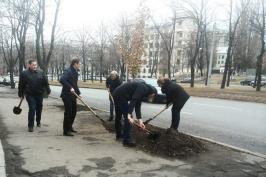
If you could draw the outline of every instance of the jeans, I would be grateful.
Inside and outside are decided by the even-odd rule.
[[[63,97],[62,99],[64,104],[65,110],[64,115],[63,128],[63,132],[66,133],[70,132],[72,128],[76,115],[77,109],[77,102],[75,97],[69,96],[67,97]]]
[[[122,129],[121,120],[123,114],[124,120],[123,138],[123,143],[127,143],[131,142],[130,132],[131,130],[131,125],[128,120],[127,116],[128,114],[128,103],[127,101],[115,100],[115,113],[116,115],[115,120],[116,138],[121,138],[121,133]]]
[[[28,117],[28,126],[29,128],[33,128],[34,124],[34,120],[35,114],[36,112],[36,120],[37,124],[39,124],[41,120],[41,116],[43,104],[43,96],[41,95],[26,95],[26,99],[28,103],[29,108]]]
[[[171,128],[175,129],[177,130],[179,126],[180,120],[180,114],[182,107],[174,104],[172,107],[172,117]]]

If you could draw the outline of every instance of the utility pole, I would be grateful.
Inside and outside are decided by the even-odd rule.
[[[210,86],[210,81],[211,77],[212,67],[213,55],[214,49],[215,37],[216,23],[214,23],[213,28],[212,39],[211,48],[210,59],[208,71],[208,75],[207,86]]]

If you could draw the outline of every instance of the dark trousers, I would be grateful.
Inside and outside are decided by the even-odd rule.
[[[122,126],[121,122],[122,114],[124,119],[123,137],[123,143],[129,143],[131,140],[130,134],[131,128],[131,124],[129,122],[127,117],[128,113],[128,103],[127,101],[115,100],[115,113],[116,115],[115,120],[116,138],[121,138]]]
[[[172,117],[171,128],[175,129],[177,130],[179,126],[180,120],[180,113],[183,106],[181,106],[174,104],[172,107]]]
[[[26,95],[26,99],[28,103],[29,108],[28,117],[28,126],[29,128],[33,128],[34,124],[34,119],[36,113],[36,120],[37,124],[40,123],[41,119],[42,110],[43,104],[43,99],[42,95]]]
[[[114,104],[110,95],[109,94],[110,106],[110,117],[113,117],[114,108]]]
[[[63,129],[64,133],[70,132],[71,129],[75,119],[77,110],[77,102],[75,97],[71,96],[67,97],[63,97],[62,99],[64,104],[65,110],[64,114]]]

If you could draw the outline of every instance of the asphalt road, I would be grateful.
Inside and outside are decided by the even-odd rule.
[[[207,138],[224,143],[226,143],[241,148],[260,153],[266,155],[266,105],[263,104],[215,99],[191,97],[182,110],[181,115],[181,120],[179,130],[183,132]],[[102,109],[108,110],[109,108],[108,92],[106,90],[92,89],[85,89],[81,88],[81,95],[88,105]],[[144,103],[142,106],[142,112],[144,120],[149,118],[161,111],[165,105]],[[150,123],[167,129],[170,125],[171,115],[171,111],[172,110],[168,109]],[[58,97],[62,87],[52,86],[52,91],[51,95]]]

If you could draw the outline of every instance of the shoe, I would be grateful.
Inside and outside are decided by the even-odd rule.
[[[113,120],[113,116],[110,116],[108,120],[108,121],[112,121]]]
[[[125,143],[124,141],[123,146],[126,147],[136,147],[136,144],[132,142],[129,142]]]
[[[29,127],[28,130],[28,132],[33,132],[33,128],[31,127]]]
[[[70,131],[74,133],[75,133],[79,132],[77,131],[72,128]]]
[[[37,127],[41,127],[41,123],[37,123]]]
[[[65,133],[62,134],[65,136],[75,136],[69,132]]]

